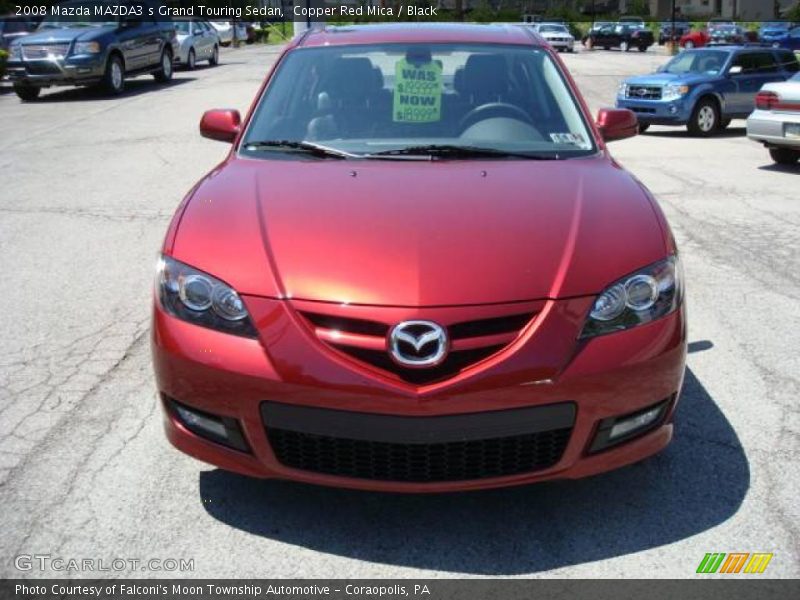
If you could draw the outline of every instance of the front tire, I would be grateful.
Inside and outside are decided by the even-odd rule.
[[[162,53],[160,61],[160,69],[153,74],[156,81],[160,83],[167,83],[172,80],[173,72],[173,61],[172,54],[166,48]]]
[[[692,135],[703,137],[708,137],[714,134],[718,129],[720,122],[720,118],[719,109],[713,100],[706,98],[698,102],[693,111],[687,127],[689,131]]]
[[[113,95],[119,95],[124,91],[125,85],[125,72],[123,60],[119,55],[113,54],[108,60],[101,84],[102,89],[108,94]]]
[[[194,70],[196,67],[196,54],[194,49],[190,48],[187,59],[186,65],[188,70]]]
[[[800,158],[800,151],[787,148],[773,148],[769,150],[772,160],[777,164],[790,166],[796,164]]]
[[[13,87],[14,91],[21,101],[26,102],[32,102],[37,100],[41,91],[40,87],[21,84],[15,84]]]
[[[648,49],[649,48],[645,45],[643,45],[638,47],[638,50],[643,53],[647,51]]]
[[[215,66],[219,64],[219,48],[216,44],[213,49],[211,57],[209,59],[209,65],[211,66]]]

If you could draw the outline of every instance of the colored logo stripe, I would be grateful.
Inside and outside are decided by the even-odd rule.
[[[737,574],[743,571],[744,573],[753,574],[763,573],[774,555],[771,553],[729,553],[706,553],[697,568],[696,573],[713,574],[718,572],[722,574]]]

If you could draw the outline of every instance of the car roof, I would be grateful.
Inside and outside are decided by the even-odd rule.
[[[544,46],[545,42],[529,28],[513,24],[486,25],[480,24],[448,23],[417,23],[410,23],[353,25],[312,29],[297,41],[297,47],[305,47],[372,44],[383,43],[478,43]]]

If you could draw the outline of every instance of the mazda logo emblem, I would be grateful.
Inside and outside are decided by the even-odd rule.
[[[448,350],[448,341],[447,334],[444,328],[434,322],[419,320],[403,321],[393,327],[388,338],[389,353],[392,359],[401,365],[414,368],[429,367],[440,364],[444,359]]]

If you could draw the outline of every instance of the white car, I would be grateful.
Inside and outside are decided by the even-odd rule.
[[[750,139],[763,143],[776,163],[791,166],[800,160],[800,71],[787,81],[765,84],[756,97],[756,109],[747,120],[747,134]]]
[[[228,21],[210,21],[211,25],[215,28],[220,38],[221,45],[226,46],[230,45],[233,40],[233,35],[234,31],[232,22]],[[245,42],[249,41],[248,31],[246,23],[240,21],[236,23],[236,33],[237,41],[241,42]]]
[[[533,29],[550,44],[556,51],[564,51],[573,52],[575,39],[571,34],[569,30],[565,25],[557,23],[539,23]]]
[[[186,67],[191,70],[195,68],[198,61],[208,61],[210,66],[216,66],[219,62],[219,55],[220,37],[215,28],[205,21],[192,19],[186,20],[174,20],[176,36],[173,46],[173,54],[175,63]]]

